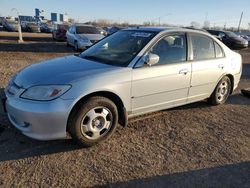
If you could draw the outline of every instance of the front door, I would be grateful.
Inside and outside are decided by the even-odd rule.
[[[132,114],[138,114],[158,110],[164,109],[186,103],[190,84],[191,72],[191,63],[187,62],[187,43],[186,36],[183,32],[182,34],[176,34],[168,35],[159,40],[149,51],[148,53],[150,53],[158,55],[160,59],[158,63],[152,66],[144,65],[138,68],[133,69],[132,88]]]

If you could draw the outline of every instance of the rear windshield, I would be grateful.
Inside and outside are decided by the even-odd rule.
[[[89,26],[77,26],[76,29],[76,33],[79,34],[99,34],[99,32],[95,27]]]

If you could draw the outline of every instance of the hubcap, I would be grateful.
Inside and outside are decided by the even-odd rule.
[[[81,131],[84,136],[89,139],[94,140],[98,139],[101,137],[102,137],[108,133],[111,127],[112,123],[112,114],[109,109],[108,109],[105,107],[97,107],[88,111],[82,119],[81,124]]]
[[[228,95],[229,94],[229,90],[228,86],[229,88],[228,82],[224,81],[219,85],[219,86],[217,90],[217,91],[216,95],[219,102],[223,101]]]

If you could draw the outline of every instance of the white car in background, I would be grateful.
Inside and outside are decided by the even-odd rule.
[[[66,34],[67,41],[67,45],[69,46],[73,46],[75,50],[75,51],[84,50],[91,46],[95,43],[102,39],[105,36],[99,33],[101,32],[95,27],[91,25],[81,24],[75,24],[70,27]]]

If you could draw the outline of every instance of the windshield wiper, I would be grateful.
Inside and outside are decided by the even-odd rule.
[[[85,56],[80,56],[83,58],[89,60],[93,60],[98,61],[100,59],[94,56],[88,55]]]

